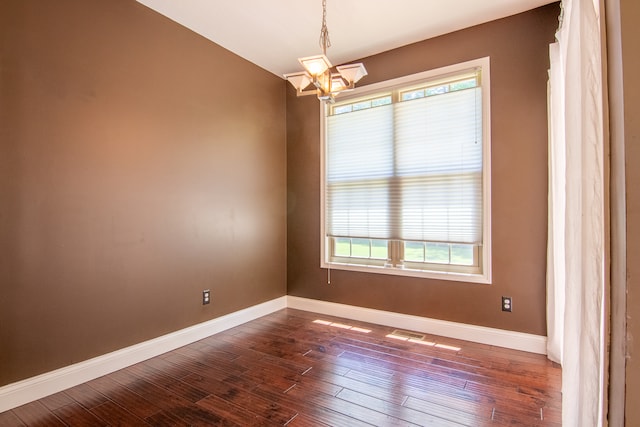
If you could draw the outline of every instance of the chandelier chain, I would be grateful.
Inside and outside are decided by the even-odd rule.
[[[320,101],[334,104],[336,95],[342,92],[354,89],[357,82],[363,77],[367,75],[367,71],[362,63],[339,65],[334,68],[326,56],[327,50],[331,45],[327,23],[327,0],[322,0],[322,23],[319,41],[323,54],[297,58],[306,71],[286,74],[284,76],[295,88],[298,96],[306,95],[315,93]]]
[[[322,24],[320,35],[319,43],[323,50],[323,54],[326,55],[326,49],[332,45],[329,38],[329,33],[326,22],[326,0],[322,0],[323,13]]]

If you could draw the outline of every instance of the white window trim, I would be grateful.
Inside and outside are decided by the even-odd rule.
[[[325,103],[320,103],[320,139],[322,148],[320,157],[321,203],[320,228],[321,238],[321,268],[403,276],[484,284],[492,284],[491,203],[491,143],[490,58],[486,57],[464,62],[369,85],[359,87],[340,98],[342,100],[361,97],[396,86],[403,85],[409,86],[413,83],[457,73],[468,69],[481,67],[482,71],[481,81],[483,118],[482,124],[483,134],[483,229],[482,264],[482,274],[470,274],[455,272],[409,269],[408,268],[329,262],[329,247],[325,233],[325,212],[326,152],[325,147],[326,107]]]

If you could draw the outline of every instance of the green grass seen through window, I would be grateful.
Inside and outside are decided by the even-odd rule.
[[[404,260],[410,262],[463,265],[474,265],[474,245],[425,242],[404,242]],[[388,241],[384,240],[351,238],[334,238],[334,256],[346,258],[351,257],[356,258],[389,259],[388,245]]]

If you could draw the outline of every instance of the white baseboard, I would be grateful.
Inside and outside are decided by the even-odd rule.
[[[285,296],[260,304],[141,343],[8,385],[0,387],[0,413],[132,365],[175,349],[287,307],[297,309],[431,334],[525,351],[542,354],[546,354],[546,337],[535,335],[421,317],[292,296]]]
[[[0,413],[16,407],[61,391],[167,352],[271,313],[286,307],[286,298],[285,296],[241,310],[147,341],[81,362],[14,383],[0,387]]]
[[[335,303],[292,296],[287,296],[287,307],[328,315],[340,317],[435,335],[491,345],[546,355],[546,337],[542,336],[499,329],[459,323],[410,315]]]

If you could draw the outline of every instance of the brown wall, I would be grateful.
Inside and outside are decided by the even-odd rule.
[[[0,8],[0,386],[152,338],[286,294],[286,231],[285,82],[132,0],[2,0]],[[210,287],[214,303],[201,306],[201,291]]]
[[[620,11],[622,31],[623,78],[624,90],[624,131],[626,163],[627,253],[627,280],[628,292],[627,299],[628,339],[628,351],[626,383],[626,426],[640,426],[640,407],[637,402],[640,391],[640,189],[640,127],[640,67],[640,30],[637,25],[640,20],[640,3],[636,0],[620,0]]]
[[[529,12],[407,46],[364,59],[369,75],[361,81],[363,85],[486,56],[491,56],[493,285],[484,285],[332,270],[331,285],[327,285],[327,271],[320,268],[320,230],[319,111],[318,101],[312,98],[296,98],[293,90],[289,88],[287,98],[288,226],[288,294],[303,297],[542,335],[546,335],[545,308],[545,287],[547,220],[547,125],[546,90],[549,43],[553,42],[560,7],[553,4]],[[500,306],[502,294],[514,297],[513,313],[503,313]]]

